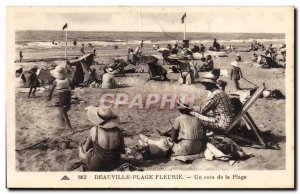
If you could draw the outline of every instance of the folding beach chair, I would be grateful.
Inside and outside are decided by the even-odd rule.
[[[256,101],[261,95],[265,89],[265,88],[264,84],[263,86],[258,88],[255,92],[250,98],[250,99],[246,101],[242,108],[238,113],[235,118],[233,122],[227,130],[226,128],[225,134],[231,138],[243,141],[248,143],[255,144],[259,143],[261,146],[265,146],[265,143],[261,137],[259,133],[259,130],[253,119],[251,117],[249,113],[247,112],[250,108]],[[230,134],[231,131],[237,123],[241,121],[242,118],[250,128],[251,130],[254,134],[258,141],[258,142],[253,141],[244,137],[240,137],[240,136],[234,134]]]

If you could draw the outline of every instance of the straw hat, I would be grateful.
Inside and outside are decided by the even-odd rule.
[[[93,123],[95,125],[103,127],[101,128],[110,129],[116,127],[118,127],[118,123],[117,125],[118,120],[118,116],[112,112],[113,111],[109,108],[94,107],[90,107],[92,106],[86,108],[87,112],[87,116],[89,121]]]
[[[183,97],[180,97],[182,98],[176,99],[176,101],[177,105],[181,107],[180,108],[186,109],[190,109],[191,108],[190,106],[192,102],[192,101],[191,97],[187,96]]]
[[[106,69],[107,73],[113,74],[114,71],[113,68],[108,68]]]
[[[230,64],[233,66],[238,67],[238,62],[236,61],[234,61]]]
[[[64,80],[66,77],[65,67],[61,66],[63,65],[58,65],[54,68],[56,69],[51,70],[50,73],[53,77],[60,80]]]
[[[202,84],[207,83],[217,84],[216,83],[217,78],[218,80],[217,76],[211,73],[209,73],[205,75],[200,79],[200,81]]]

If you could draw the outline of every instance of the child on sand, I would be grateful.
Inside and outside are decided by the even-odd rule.
[[[95,107],[87,107],[87,116],[90,122],[92,122],[95,126],[91,128],[90,133],[87,139],[79,148],[79,154],[80,158],[85,159],[86,166],[89,171],[110,171],[114,169],[118,164],[121,154],[125,153],[124,137],[118,125],[118,116],[113,113],[111,109],[107,108]]]
[[[50,71],[50,73],[55,79],[52,84],[52,87],[49,94],[48,99],[49,100],[51,100],[54,93],[55,99],[55,103],[58,108],[59,106],[59,117],[62,123],[62,126],[67,128],[70,132],[74,130],[73,129],[70,123],[67,112],[70,110],[71,104],[71,89],[73,88],[70,82],[70,81],[66,75],[66,71],[64,67],[60,65],[57,65],[55,69]]]
[[[239,78],[243,78],[241,70],[238,66],[238,62],[237,61],[233,61],[231,64],[233,67],[231,71],[231,81],[233,77],[233,79],[235,83],[236,90],[241,90],[240,85],[239,87],[239,82],[237,82],[241,79]]]
[[[28,94],[28,98],[30,98],[32,93],[32,97],[36,97],[35,96],[36,88],[38,87],[40,83],[39,82],[38,77],[36,73],[38,68],[37,67],[33,67],[30,71],[29,82],[30,89]]]

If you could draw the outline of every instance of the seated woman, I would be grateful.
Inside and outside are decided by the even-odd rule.
[[[212,59],[212,56],[211,55],[207,55],[207,58],[203,65],[200,67],[199,71],[212,71],[214,68],[214,63]]]
[[[117,115],[114,114],[111,109],[107,108],[91,107],[87,107],[87,117],[95,126],[91,128],[90,134],[87,139],[79,148],[79,154],[80,158],[85,159],[86,166],[89,171],[109,171],[114,169],[117,165],[120,159],[120,155],[125,152],[124,138],[120,128],[117,123],[118,119]]]
[[[140,135],[140,144],[148,149],[144,157],[149,158],[156,158],[169,155],[174,156],[182,156],[193,155],[201,153],[204,149],[206,141],[206,131],[203,127],[200,120],[190,114],[191,110],[189,107],[191,100],[187,97],[177,100],[177,102],[181,115],[176,118],[175,121],[169,130],[167,130],[171,132],[171,137],[163,137],[158,140],[152,140],[147,137],[143,135]]]
[[[102,88],[107,89],[111,89],[116,88],[116,84],[114,76],[114,72],[115,73],[113,69],[112,68],[108,68],[106,69],[105,70],[105,74],[103,74],[102,79]]]

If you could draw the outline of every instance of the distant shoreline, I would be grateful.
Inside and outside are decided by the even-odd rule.
[[[167,31],[163,31],[165,32],[159,31],[97,31],[79,30],[81,31],[75,30],[70,30],[67,32],[93,32],[110,33],[123,33],[121,32],[130,33],[181,33],[183,32]],[[284,35],[284,33],[271,33],[261,32],[263,33],[255,32],[220,32],[186,32],[187,34],[191,33],[214,34],[280,34]],[[20,32],[37,31],[46,32],[44,31],[59,32],[65,32],[61,30],[16,30],[16,32]]]

